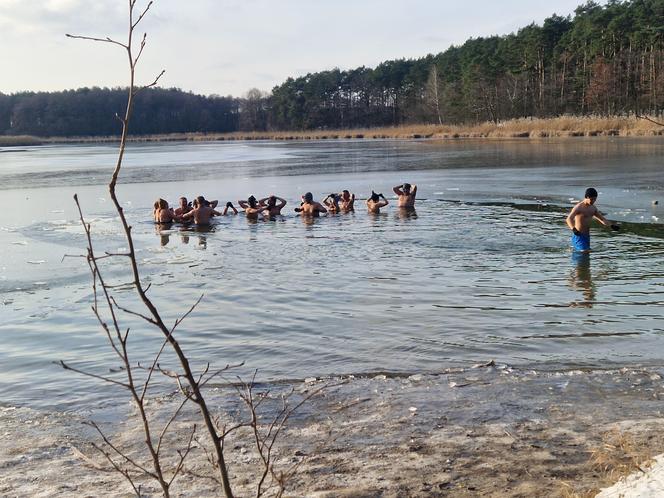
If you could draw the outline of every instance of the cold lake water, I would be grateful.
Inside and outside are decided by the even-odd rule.
[[[258,368],[257,378],[268,382],[331,375],[434,373],[489,360],[537,370],[597,369],[664,364],[664,224],[664,139],[656,138],[472,141],[363,141],[239,142],[131,144],[117,191],[133,228],[143,280],[151,284],[150,295],[170,324],[203,295],[200,305],[178,329],[178,339],[196,365],[246,362],[238,372],[246,376]],[[92,311],[90,276],[85,260],[74,256],[85,253],[85,239],[72,196],[77,192],[99,252],[126,248],[106,187],[117,154],[114,145],[60,145],[0,150],[0,245],[3,255],[0,264],[0,404],[65,410],[112,402],[114,394],[95,381],[61,370],[59,359],[101,375],[118,366]],[[166,229],[152,224],[152,204],[159,196],[176,205],[179,195],[234,201],[273,193],[289,200],[279,220],[250,222],[243,215],[219,217],[208,231],[175,224]],[[572,254],[564,216],[590,185],[600,192],[597,206],[609,218],[621,222],[620,232],[593,225],[591,255]],[[317,200],[345,188],[358,195],[355,213],[320,217],[309,224],[293,212],[301,194],[311,190]],[[123,327],[130,327],[134,361],[148,361],[161,344],[157,333],[132,317],[122,316]],[[140,312],[127,272],[123,258],[104,264],[120,304]],[[417,213],[399,213],[391,188],[406,181],[418,185]],[[373,190],[384,193],[391,203],[378,215],[368,215],[363,200]]]

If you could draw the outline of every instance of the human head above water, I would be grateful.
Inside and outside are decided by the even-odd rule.
[[[372,191],[372,193],[370,199],[373,202],[378,202],[380,199],[380,195]]]
[[[404,183],[402,187],[402,188],[405,193],[409,193],[410,192],[411,186],[409,183]]]
[[[598,197],[598,193],[596,189],[591,187],[586,189],[584,197],[590,199],[595,199]]]
[[[267,201],[267,205],[271,207],[275,206],[276,204],[276,198],[274,195],[270,195]]]
[[[256,200],[255,196],[251,195],[247,200],[248,203],[251,208],[255,208],[257,204],[257,200]]]
[[[306,192],[308,193],[305,193],[303,198],[304,202],[308,203],[312,203],[313,201],[313,194],[310,192]]]

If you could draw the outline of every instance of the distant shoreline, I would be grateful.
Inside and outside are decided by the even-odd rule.
[[[501,139],[528,138],[532,139],[578,137],[605,137],[610,136],[631,137],[664,136],[664,128],[646,120],[633,117],[615,117],[611,118],[562,116],[557,118],[539,119],[517,119],[497,123],[487,122],[474,125],[407,125],[396,127],[343,129],[335,130],[276,131],[256,132],[206,133],[182,133],[134,136],[130,136],[130,142],[162,142],[183,141],[206,142],[212,141],[297,140],[404,139],[431,139],[435,140],[458,139]],[[0,136],[0,145],[5,147],[56,144],[89,143],[114,143],[119,141],[119,136],[38,137],[32,136]]]

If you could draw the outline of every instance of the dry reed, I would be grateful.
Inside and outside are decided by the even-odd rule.
[[[183,133],[137,136],[128,138],[132,142],[205,141],[270,140],[286,141],[293,140],[345,140],[368,139],[436,139],[481,138],[501,139],[613,136],[660,136],[664,134],[664,128],[644,119],[633,116],[625,117],[609,117],[591,116],[585,117],[561,116],[553,118],[524,118],[505,121],[497,123],[487,122],[470,125],[434,125],[428,124],[375,128],[361,128],[330,130],[276,131],[260,132],[202,133]],[[0,136],[0,145],[33,145],[41,143],[94,143],[117,142],[120,138],[115,136],[97,137],[57,137],[41,138],[24,136],[20,137]]]

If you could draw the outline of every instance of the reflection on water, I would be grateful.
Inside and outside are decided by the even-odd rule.
[[[204,293],[203,301],[179,328],[179,339],[197,365],[246,362],[247,372],[259,367],[260,380],[385,371],[408,373],[440,371],[451,366],[467,366],[487,360],[538,367],[547,364],[571,368],[661,362],[664,327],[659,310],[664,300],[664,230],[650,218],[661,214],[649,199],[664,196],[660,157],[642,153],[629,156],[634,147],[605,142],[608,152],[555,145],[380,142],[368,144],[245,144],[246,157],[232,146],[233,161],[213,160],[227,149],[217,145],[202,148],[199,157],[185,158],[198,148],[189,144],[154,151],[162,160],[171,161],[163,150],[178,150],[179,159],[164,169],[146,148],[139,154],[146,162],[128,166],[128,181],[146,182],[122,185],[121,195],[133,229],[142,278],[150,284],[150,296],[171,324]],[[70,190],[38,188],[38,170],[33,162],[24,175],[18,168],[1,172],[11,182],[34,180],[33,189],[2,191],[16,212],[0,212],[0,239],[4,257],[0,266],[1,340],[0,360],[5,374],[0,381],[0,397],[7,402],[58,403],[71,398],[73,382],[82,402],[97,398],[97,385],[64,375],[51,361],[64,360],[102,370],[116,367],[89,308],[92,293],[84,258],[62,258],[63,254],[83,254],[86,240],[72,207]],[[275,221],[246,219],[243,215],[217,217],[212,226],[154,226],[146,199],[161,197],[173,201],[185,192],[204,192],[217,199],[236,199],[276,192],[295,207],[302,192],[385,191],[406,180],[419,184],[417,211],[399,210],[393,201],[376,216],[359,204],[356,212],[317,218],[297,216],[289,209]],[[594,253],[570,257],[565,214],[587,185],[599,186],[602,212],[622,222],[623,231],[614,233],[592,226]],[[99,251],[120,252],[126,244],[103,185],[79,193]],[[122,260],[106,259],[103,265],[118,300],[132,310],[136,304],[134,292],[123,284],[132,280]],[[88,148],[70,148],[58,164],[65,182],[93,182],[94,170],[73,161],[71,169],[65,167],[75,150],[82,150],[81,162],[89,165]],[[153,335],[141,322],[125,316],[122,323],[131,328],[136,362],[153,354]],[[212,171],[224,173],[219,180],[191,181],[192,173],[206,160]],[[148,183],[153,174],[163,174],[161,183]],[[662,147],[651,143],[650,154]]]
[[[592,308],[595,300],[596,293],[596,289],[592,279],[592,275],[590,263],[590,254],[585,252],[573,251],[572,256],[572,262],[574,267],[570,274],[569,282],[571,288],[580,291],[583,297],[582,300],[573,301],[570,305]]]
[[[405,221],[417,219],[417,213],[415,207],[402,207],[395,209],[395,217],[399,220]]]

